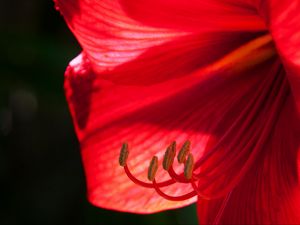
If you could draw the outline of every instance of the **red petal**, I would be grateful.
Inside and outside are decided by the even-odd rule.
[[[282,60],[284,64],[293,90],[293,94],[295,98],[298,108],[299,113],[300,111],[300,45],[300,1],[294,0],[287,0],[283,1],[279,0],[270,0],[266,1],[262,0],[260,4],[260,13],[265,19],[268,25]]]
[[[300,204],[299,177],[299,154],[298,154],[300,142],[299,120],[300,104],[300,57],[299,53],[300,43],[300,1],[289,1],[271,0],[269,1],[260,1],[259,8],[260,12],[265,18],[269,27],[287,74],[292,91],[281,110],[273,131],[270,134],[268,142],[264,145],[265,150],[261,152],[255,163],[244,178],[232,192],[228,200],[224,197],[222,200],[202,201],[198,201],[198,211],[200,223],[207,224],[212,224],[216,223],[225,224],[300,224],[300,218],[299,214]],[[226,180],[229,182],[233,174],[227,174],[223,169],[217,168],[224,173],[225,181],[215,182],[215,186],[208,191],[212,192],[226,187]],[[211,165],[217,164],[212,161]],[[238,166],[235,170],[239,171]],[[230,160],[230,164],[234,163]]]
[[[198,200],[198,210],[199,222],[202,224],[216,224],[213,222],[218,222],[218,224],[300,224],[300,217],[299,213],[300,205],[299,172],[299,168],[297,168],[297,157],[300,143],[299,126],[299,118],[291,92],[287,98],[284,105],[280,111],[279,116],[273,130],[270,134],[264,149],[244,178],[232,192],[222,213],[220,210],[225,199],[208,201],[202,200]]]
[[[219,32],[204,34],[204,30],[224,31],[261,30],[265,27],[250,6],[240,2],[230,1],[146,1],[120,1],[57,0],[58,4],[69,25],[83,47],[85,53],[72,62],[66,74],[66,92],[82,148],[82,153],[88,184],[89,200],[98,206],[132,212],[147,213],[183,206],[196,200],[181,202],[170,202],[163,199],[151,190],[146,190],[131,183],[117,164],[118,155],[122,142],[127,141],[132,149],[129,164],[138,178],[144,175],[152,155],[158,153],[160,160],[164,149],[174,139],[181,142],[189,138],[194,144],[196,159],[202,154],[208,141],[214,139],[218,140],[248,103],[270,65],[267,63],[259,69],[245,72],[239,77],[232,77],[228,71],[219,72],[237,61],[224,59],[217,63],[213,63],[223,55],[255,35],[245,35],[235,44],[230,35]],[[297,100],[299,87],[297,53],[290,48],[285,55],[283,45],[285,39],[293,44],[297,43],[286,36],[282,40],[274,30],[273,35],[281,51]],[[288,209],[292,211],[295,205],[289,199],[294,185],[285,185],[284,206],[291,205]],[[171,193],[180,194],[187,191],[186,187],[173,185],[165,190]],[[247,190],[242,182],[232,197],[232,202]],[[266,156],[266,162],[270,162],[271,171],[281,172],[273,162],[272,154],[271,160]],[[280,218],[293,215],[283,210]],[[275,158],[283,152],[274,147]],[[267,196],[263,202],[263,209],[269,209],[264,202],[271,199]],[[295,142],[293,138],[288,153],[292,152]],[[281,180],[273,179],[269,178],[276,186]],[[159,173],[159,179],[165,179],[165,175]],[[225,211],[223,219],[231,216]],[[249,172],[248,178],[257,178]],[[205,66],[208,70],[195,70]],[[238,66],[244,67],[245,63],[239,62]],[[273,218],[273,211],[266,214]],[[288,154],[286,161],[292,159]],[[292,180],[288,174],[288,181]],[[248,215],[247,208],[244,215]],[[260,217],[256,220],[264,221]],[[261,169],[258,164],[257,170]]]
[[[156,27],[163,27],[175,29],[192,31],[207,30],[248,31],[265,29],[265,25],[258,16],[254,7],[245,0],[234,1],[230,0],[225,1],[215,0],[190,0],[188,1],[180,0],[121,0],[121,5],[128,15],[136,20],[148,25]]]
[[[56,0],[57,4],[65,18],[70,28],[73,32],[82,46],[89,59],[93,64],[93,69],[99,71],[109,71],[115,67],[124,63],[132,60],[139,56],[151,47],[158,46],[190,34],[211,30],[218,31],[252,31],[265,30],[265,26],[261,20],[250,6],[242,3],[238,4],[230,2],[224,3],[214,0],[200,0],[187,1],[183,0],[171,1],[170,0],[140,1],[133,0],[128,1],[104,0]],[[206,40],[210,38],[206,35]]]
[[[238,61],[236,57],[248,56],[239,52],[224,58],[217,63],[211,64],[207,67],[176,79],[169,79],[165,82],[156,82],[149,86],[119,84],[103,78],[91,70],[89,61],[83,54],[71,63],[66,75],[66,93],[77,130],[78,137],[81,143],[82,153],[87,179],[89,200],[96,205],[107,208],[140,213],[148,213],[183,206],[195,201],[195,199],[183,202],[171,202],[164,199],[151,190],[141,188],[132,183],[118,164],[118,155],[122,142],[128,141],[131,150],[129,164],[135,175],[141,179],[145,179],[149,162],[153,155],[158,154],[160,161],[168,144],[175,140],[181,143],[188,139],[192,141],[195,157],[199,158],[205,148],[207,142],[212,138],[216,138],[227,129],[251,96],[261,78],[260,74],[256,75],[256,69],[251,70],[247,73],[232,75],[232,70],[226,71],[228,66],[236,62],[236,67],[243,66],[243,61]],[[185,185],[173,185],[164,190],[170,194],[179,195],[186,193],[190,188]],[[162,67],[158,62],[153,69],[160,71],[156,74],[164,74],[170,68]],[[158,180],[164,180],[169,176],[159,170]],[[269,41],[268,37],[263,37],[262,41]],[[268,63],[262,70],[268,69]],[[147,66],[149,62],[145,61],[144,65]],[[186,67],[179,67],[181,71]],[[254,57],[259,58],[257,53]],[[230,56],[234,61],[230,61]]]

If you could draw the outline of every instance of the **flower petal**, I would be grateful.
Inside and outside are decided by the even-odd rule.
[[[264,147],[264,151],[256,159],[255,163],[248,172],[241,182],[233,190],[227,201],[225,197],[219,200],[198,200],[198,214],[200,224],[300,224],[300,218],[299,214],[300,204],[299,173],[297,158],[300,143],[299,122],[299,118],[293,97],[290,92],[287,98],[284,105],[280,111],[279,117],[267,143]]]
[[[256,12],[255,8],[245,0],[192,0],[188,1],[180,0],[121,0],[121,5],[128,15],[134,19],[150,26],[159,27],[164,27],[173,29],[193,31],[208,30],[244,31],[255,31],[265,29],[265,25]]]
[[[285,66],[292,88],[294,97],[295,97],[299,113],[300,111],[300,45],[300,2],[295,0],[288,0],[284,1],[278,0],[269,0],[267,1],[261,0],[259,4],[259,8],[260,14],[264,17],[272,35],[281,58]]]
[[[258,8],[268,25],[285,68],[285,73],[289,80],[290,91],[284,104],[276,110],[271,110],[270,113],[277,114],[277,118],[273,124],[273,129],[269,130],[268,135],[263,138],[260,134],[260,139],[265,139],[256,157],[251,157],[258,147],[256,143],[249,155],[244,157],[249,161],[249,157],[255,159],[240,183],[229,193],[220,200],[212,200],[208,201],[202,200],[198,202],[198,212],[200,223],[205,224],[300,224],[300,219],[299,212],[300,206],[299,175],[300,171],[299,166],[300,127],[299,118],[299,83],[300,72],[299,67],[299,29],[299,18],[300,6],[299,1],[259,1]],[[240,167],[232,166],[233,162],[228,155],[224,159],[224,165],[218,164],[219,160],[211,161],[207,167],[216,167],[215,171],[222,171],[223,178],[218,180],[214,177],[213,185],[208,188],[207,181],[203,180],[198,184],[203,188],[206,187],[206,194],[215,195],[219,191],[223,191],[230,182],[234,181],[236,174],[246,166]],[[244,148],[238,150],[230,149],[236,154],[240,154]],[[226,172],[225,168],[229,168],[233,167],[237,170],[232,171]],[[267,112],[265,120],[271,118]],[[240,143],[246,143],[241,138]],[[260,132],[257,126],[256,133]],[[251,126],[247,128],[251,130]]]
[[[179,143],[189,138],[194,144],[196,159],[202,155],[209,143],[219,140],[248,104],[268,69],[271,64],[266,59],[272,55],[272,48],[255,49],[262,55],[255,60],[250,71],[245,72],[246,64],[235,59],[241,57],[253,59],[248,54],[235,54],[232,50],[259,34],[226,33],[223,31],[264,30],[265,26],[252,7],[245,1],[238,2],[229,0],[223,1],[212,0],[208,1],[135,1],[57,0],[57,4],[73,32],[85,51],[71,63],[66,73],[66,93],[82,149],[83,161],[87,177],[89,199],[94,204],[102,207],[132,212],[147,213],[183,206],[195,201],[195,198],[182,202],[168,202],[152,191],[140,188],[131,182],[117,163],[119,149],[124,141],[128,141],[131,151],[129,165],[133,173],[142,180],[150,160],[154,154],[158,154],[160,161],[164,150],[175,138]],[[188,191],[189,187],[175,185],[165,188],[166,192],[180,195]],[[238,171],[244,165],[236,161],[230,165]],[[159,171],[158,180],[166,180],[166,175]],[[264,44],[270,39],[266,37],[257,41]],[[265,62],[260,68],[256,64],[261,60]],[[230,52],[229,57],[220,58]],[[234,71],[232,65],[239,70]],[[238,195],[238,190],[232,196]],[[232,39],[233,35],[239,38]],[[296,81],[291,85],[295,87]]]
[[[70,28],[79,41],[92,64],[94,71],[110,71],[117,66],[125,63],[137,58],[151,47],[158,46],[176,40],[180,37],[205,31],[229,32],[230,31],[261,31],[266,29],[264,24],[255,11],[249,4],[241,3],[237,4],[231,1],[209,0],[198,0],[188,1],[182,0],[172,1],[168,0],[144,1],[91,0],[56,0],[57,5],[64,17]],[[207,34],[204,39],[209,40],[210,38]],[[168,48],[176,48],[174,45]]]
[[[260,83],[264,72],[268,70],[269,62],[265,61],[263,68],[259,68],[260,73],[256,73],[257,65],[252,65],[252,70],[242,71],[244,72],[232,70],[232,66],[244,68],[243,60],[238,61],[238,57],[249,57],[256,52],[255,57],[259,55],[260,51],[254,50],[245,44],[246,50],[238,53],[234,51],[221,59],[210,63],[207,67],[192,71],[182,76],[176,76],[176,69],[174,79],[165,79],[159,82],[154,82],[150,85],[129,85],[104,78],[89,67],[91,63],[84,53],[71,63],[66,73],[66,93],[76,129],[81,145],[83,161],[87,178],[89,200],[97,206],[124,211],[143,213],[149,213],[183,206],[195,201],[195,198],[181,202],[171,202],[164,199],[151,189],[145,189],[132,183],[118,164],[118,154],[123,142],[128,141],[130,150],[129,165],[135,176],[143,180],[145,179],[150,159],[156,154],[161,162],[166,147],[175,139],[180,145],[187,139],[191,140],[195,158],[199,159],[206,147],[207,143],[223,134],[249,101]],[[181,195],[192,189],[188,186],[175,184],[164,189],[168,194]],[[153,65],[158,75],[168,71],[169,67],[161,67],[159,62]],[[268,43],[269,38],[264,36],[251,44],[259,48],[259,43],[263,44]],[[167,179],[167,174],[159,169],[157,180],[161,181]],[[187,63],[184,67],[177,67],[182,70],[191,64]],[[250,50],[250,56],[244,52]],[[147,65],[147,59],[143,65]],[[144,71],[141,66],[140,71]]]
[[[114,0],[105,0],[99,1],[95,0],[89,1],[91,0],[56,0],[56,5],[64,17],[67,23],[79,42],[82,46],[90,61],[92,62],[94,70],[104,71],[108,71],[112,69],[116,66],[135,58],[150,47],[156,46],[171,40],[185,34],[185,32],[179,31],[174,31],[146,26],[128,17],[123,10],[118,1]]]

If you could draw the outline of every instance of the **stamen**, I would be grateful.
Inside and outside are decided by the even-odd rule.
[[[154,188],[152,183],[147,183],[140,180],[135,177],[134,176],[130,171],[127,165],[125,167],[124,165],[124,170],[126,174],[130,179],[131,180],[136,184],[146,188]],[[177,182],[173,179],[169,179],[171,180],[167,180],[162,182],[157,183],[157,186],[160,187],[165,187],[173,184]]]
[[[152,183],[147,183],[140,180],[134,177],[134,176],[130,171],[126,163],[129,155],[128,146],[127,142],[123,143],[120,153],[119,160],[119,162],[120,166],[124,167],[124,170],[126,174],[134,183],[144,187],[147,188],[154,188]],[[163,187],[171,185],[175,183],[177,183],[176,182],[173,178],[162,182],[160,182],[156,184],[160,187]],[[156,171],[155,172],[156,174]]]
[[[176,152],[176,142],[174,141],[167,149],[164,156],[163,162],[162,166],[163,164],[163,169],[167,171],[169,170],[169,169],[172,165],[173,164]]]
[[[129,153],[128,148],[128,142],[127,144],[126,142],[122,144],[122,147],[120,152],[119,161],[120,166],[124,167],[126,164]]]
[[[191,198],[197,195],[198,194],[194,191],[193,191],[181,196],[171,196],[166,194],[162,191],[161,191],[157,185],[156,180],[155,182],[155,178],[153,181],[153,185],[157,193],[166,199],[172,201],[183,201]]]
[[[180,183],[190,183],[190,180],[186,179],[186,177],[182,175],[177,174],[174,170],[172,166],[171,166],[169,170],[168,171],[169,174],[171,178]]]
[[[153,156],[152,161],[151,159],[150,165],[148,171],[148,179],[151,181],[153,181],[155,177],[156,173],[158,169],[158,158],[157,156]]]
[[[120,165],[123,167],[126,174],[133,182],[141,186],[148,188],[154,188],[158,194],[168,200],[175,201],[181,201],[189,199],[197,195],[197,190],[195,187],[193,191],[188,193],[181,196],[171,196],[167,194],[160,190],[161,187],[165,187],[176,183],[177,182],[189,184],[196,179],[192,178],[191,180],[192,174],[193,176],[194,160],[192,154],[189,154],[187,160],[185,154],[189,153],[189,146],[190,144],[188,140],[182,147],[187,153],[182,154],[184,159],[185,164],[185,168],[184,173],[180,174],[176,173],[173,168],[173,164],[176,153],[176,142],[174,141],[167,149],[164,157],[163,166],[165,170],[167,170],[171,178],[171,179],[158,183],[154,180],[158,169],[158,157],[154,155],[149,165],[148,174],[148,179],[153,183],[148,183],[140,180],[135,177],[130,171],[127,165],[127,160],[129,153],[128,148],[128,144],[126,143],[123,144],[121,150],[119,160]]]
[[[184,163],[185,159],[186,161],[186,156],[189,154],[190,150],[190,142],[188,139],[183,145],[181,149],[178,154],[177,158],[179,163]]]
[[[187,179],[191,179],[193,174],[194,164],[194,158],[192,154],[191,153],[189,154],[184,167],[184,175]]]

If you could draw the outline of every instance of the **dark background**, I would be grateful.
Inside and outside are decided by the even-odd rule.
[[[182,209],[150,215],[137,215],[110,211],[97,208],[89,204],[85,197],[85,181],[79,152],[78,143],[74,133],[63,90],[63,75],[68,62],[80,52],[80,48],[65,24],[59,13],[54,8],[52,0],[0,0],[0,96],[0,224],[146,224],[197,224],[195,205]]]

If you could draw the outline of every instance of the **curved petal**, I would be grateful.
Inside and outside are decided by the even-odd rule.
[[[70,28],[79,41],[92,64],[94,70],[102,72],[111,70],[117,66],[130,61],[138,57],[151,47],[158,46],[175,40],[186,35],[207,31],[227,32],[232,31],[258,31],[265,30],[265,25],[250,6],[242,3],[238,4],[231,1],[212,0],[208,1],[200,0],[186,1],[182,0],[172,1],[168,0],[144,1],[91,0],[56,0],[57,5],[64,17]],[[206,40],[211,38],[206,35]]]
[[[264,147],[264,151],[256,158],[256,162],[251,168],[243,179],[227,198],[216,200],[207,201],[203,200],[198,200],[198,212],[200,224],[300,224],[300,219],[299,212],[300,206],[299,169],[297,166],[297,157],[300,145],[299,118],[292,94],[290,93],[285,101],[284,105],[281,109],[273,130],[270,134],[270,138]]]
[[[161,161],[163,150],[174,138],[181,143],[188,138],[194,143],[196,159],[202,155],[209,143],[219,139],[229,129],[245,106],[249,105],[253,93],[257,93],[257,89],[272,63],[265,60],[273,53],[267,48],[259,50],[261,58],[249,60],[254,62],[251,69],[245,72],[245,64],[234,60],[236,56],[247,58],[247,55],[238,53],[219,59],[258,34],[244,34],[235,41],[231,38],[241,33],[231,35],[220,33],[225,31],[264,30],[265,26],[257,16],[254,9],[245,1],[218,0],[202,1],[130,1],[91,1],[57,0],[57,4],[73,32],[83,47],[84,53],[71,63],[66,73],[66,93],[82,149],[83,160],[87,177],[89,199],[96,205],[107,208],[140,213],[148,213],[183,206],[195,201],[195,198],[182,202],[170,202],[163,199],[152,190],[146,190],[138,187],[129,180],[117,163],[119,149],[123,141],[128,141],[131,151],[129,164],[137,178],[144,179],[151,155],[158,154]],[[297,87],[298,75],[295,57],[286,57],[282,52],[293,88]],[[221,165],[229,171],[235,170],[229,176],[235,176],[241,168],[244,172],[243,163],[236,160],[231,164],[224,160],[229,166]],[[179,194],[188,191],[189,187],[175,185],[165,188],[165,192]],[[265,111],[263,109],[260,119],[251,127],[264,129]],[[283,42],[274,28],[273,35],[280,50],[284,53]],[[166,180],[166,175],[159,171],[158,180]],[[244,163],[247,154],[252,154],[249,147],[242,158]],[[233,195],[232,199],[237,199],[240,195],[238,189]],[[257,67],[257,61],[265,61],[261,67]],[[283,152],[274,150],[276,157]],[[228,70],[234,64],[236,71]],[[293,50],[289,50],[289,55],[295,55]],[[263,135],[264,142],[269,135]],[[284,202],[290,203],[284,195]],[[297,89],[293,92],[297,99]],[[250,164],[253,164],[254,154]],[[291,190],[285,190],[289,195]],[[268,206],[261,207],[268,210]]]
[[[250,3],[244,0],[192,0],[188,1],[178,0],[121,0],[120,3],[122,7],[129,16],[134,19],[150,26],[159,27],[164,27],[173,29],[186,30],[196,32],[200,30],[215,30],[238,31],[255,31],[265,29],[265,25],[261,19],[257,15],[256,10]]]
[[[248,60],[253,61],[245,52],[232,53],[218,61],[210,64],[206,67],[173,79],[157,82],[147,86],[143,85],[129,85],[112,81],[104,78],[91,69],[90,62],[83,53],[71,63],[66,73],[66,93],[78,135],[81,145],[83,161],[87,178],[89,200],[95,205],[111,209],[141,213],[149,213],[183,206],[195,201],[195,198],[181,202],[173,202],[165,200],[152,189],[145,189],[132,183],[118,164],[118,158],[119,150],[123,142],[128,141],[131,152],[128,164],[135,176],[145,181],[150,158],[155,154],[161,159],[167,146],[175,139],[181,145],[187,138],[193,142],[193,148],[197,149],[194,153],[196,158],[200,157],[205,149],[208,142],[218,137],[225,132],[251,98],[269,65],[267,60],[270,56],[268,49],[256,52],[255,57],[262,53],[268,52],[262,59],[266,61],[262,68],[252,64],[252,70],[245,70],[243,61]],[[164,191],[171,194],[180,195],[189,191],[192,187],[177,184],[166,187]],[[162,67],[159,63],[155,65],[161,75],[168,71],[169,67]],[[158,181],[166,180],[168,176],[159,169],[158,176]],[[231,69],[234,62],[235,68],[244,68],[243,72]],[[268,37],[263,37],[260,41],[268,43]],[[249,45],[245,44],[246,50],[249,50]],[[250,50],[252,55],[256,51]],[[243,57],[242,61],[237,58]]]
[[[285,1],[277,0],[271,0],[265,1],[261,0],[259,4],[259,9],[260,13],[265,19],[267,23],[272,35],[279,53],[287,71],[288,76],[293,90],[293,94],[296,100],[299,113],[300,111],[300,45],[300,1],[290,0]]]
[[[299,167],[300,130],[299,111],[299,42],[299,18],[300,6],[298,1],[274,1],[255,1],[258,2],[260,12],[265,18],[273,36],[275,43],[285,67],[285,73],[289,80],[290,91],[283,105],[276,110],[271,110],[270,114],[278,114],[272,125],[273,129],[270,129],[265,138],[265,143],[259,152],[258,150],[259,145],[254,145],[251,153],[247,158],[247,162],[257,150],[257,157],[253,157],[254,162],[241,182],[225,197],[219,200],[203,201],[198,201],[198,211],[200,223],[205,224],[300,224],[300,218],[299,213],[300,205],[299,176],[300,172]],[[224,166],[218,165],[218,170],[222,171],[224,177],[216,182],[205,191],[214,196],[221,186],[223,188],[230,182],[235,179],[231,174],[227,174]],[[208,188],[207,182],[201,181],[200,186]],[[216,166],[217,162],[211,161],[212,166]],[[272,117],[267,116],[266,120]],[[244,143],[242,139],[239,142]],[[238,150],[241,152],[244,148]],[[259,129],[255,131],[258,133]]]
[[[212,202],[199,201],[198,206],[199,217],[201,223],[205,224],[217,222],[223,224],[300,224],[299,210],[300,208],[299,177],[299,155],[298,157],[300,134],[299,135],[300,90],[300,21],[300,2],[291,0],[289,1],[271,0],[267,1],[259,0],[261,1],[254,1],[269,27],[289,79],[292,91],[285,105],[280,111],[280,115],[277,120],[275,128],[271,133],[272,137],[265,147],[265,152],[260,157],[244,179],[233,191],[231,195],[221,201],[210,201]],[[221,210],[224,205],[226,206],[223,212]]]

